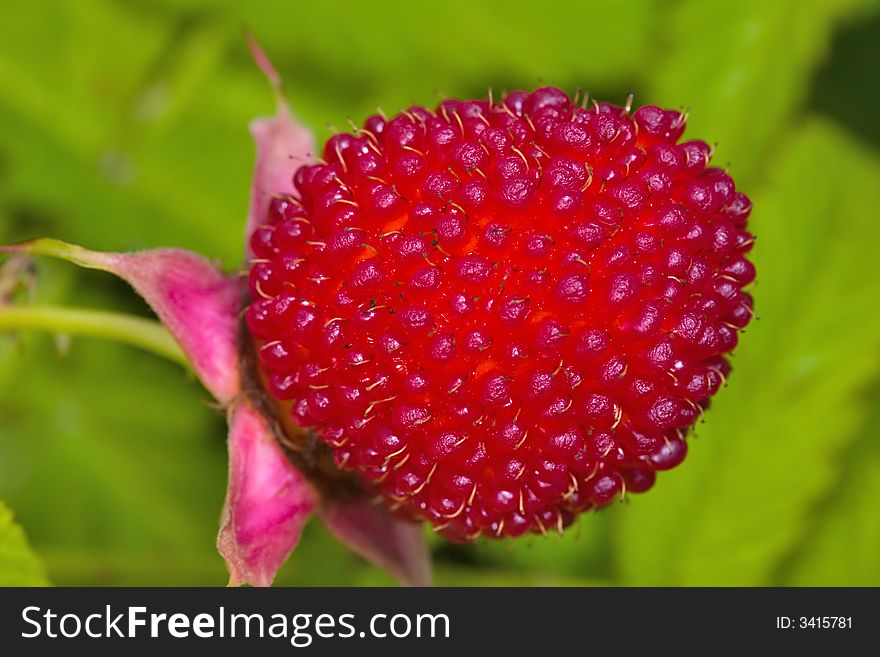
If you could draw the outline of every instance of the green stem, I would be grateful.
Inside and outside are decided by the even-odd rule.
[[[187,367],[189,363],[180,348],[168,332],[159,322],[119,313],[105,311],[76,309],[52,306],[0,306],[0,332],[16,331],[23,329],[39,329],[62,334],[83,335],[116,340],[139,347]]]

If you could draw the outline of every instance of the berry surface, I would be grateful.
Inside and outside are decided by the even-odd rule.
[[[355,472],[403,514],[427,521],[453,541],[561,530],[579,513],[653,486],[656,473],[676,466],[686,457],[686,435],[728,375],[727,358],[752,315],[752,298],[744,290],[756,273],[746,256],[754,240],[745,225],[752,205],[725,171],[708,166],[712,149],[701,141],[681,141],[686,115],[652,106],[632,108],[578,100],[550,87],[491,100],[444,101],[434,110],[414,106],[393,117],[370,116],[361,128],[329,138],[319,163],[290,168],[297,194],[274,196],[264,223],[251,234],[250,303],[246,317],[267,391],[297,426],[311,429],[332,449],[337,468]]]

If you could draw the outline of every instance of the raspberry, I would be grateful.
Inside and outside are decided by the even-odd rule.
[[[685,436],[730,372],[727,355],[752,315],[752,299],[743,289],[756,275],[746,256],[754,240],[745,228],[751,205],[724,170],[708,167],[711,149],[701,141],[678,142],[686,126],[683,114],[649,105],[635,111],[604,103],[581,107],[558,88],[509,93],[501,102],[444,100],[434,111],[415,106],[390,119],[371,115],[361,129],[329,139],[320,162],[291,171],[297,194],[275,196],[264,223],[251,235],[250,304],[246,317],[265,387],[283,412],[332,447],[336,467],[353,472],[406,516],[427,520],[452,540],[510,536],[565,527],[582,511],[606,505],[626,493],[650,490],[657,472],[677,466],[688,451]]]

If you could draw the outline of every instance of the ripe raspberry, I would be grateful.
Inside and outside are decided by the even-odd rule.
[[[291,171],[298,196],[279,195],[273,200],[265,223],[252,234],[251,303],[247,315],[267,391],[300,427],[310,427],[332,448],[338,468],[355,472],[409,516],[425,518],[450,538],[501,537],[565,527],[581,511],[608,504],[626,491],[644,492],[654,484],[655,472],[679,465],[686,453],[685,433],[724,381],[730,367],[725,359],[752,315],[752,298],[742,290],[756,274],[745,256],[754,240],[745,228],[751,205],[724,170],[707,167],[712,151],[703,141],[677,143],[686,126],[683,114],[648,105],[635,111],[603,103],[580,107],[558,88],[511,92],[501,102],[444,100],[435,111],[415,106],[390,119],[374,115],[352,134],[339,134],[327,141],[321,162]]]

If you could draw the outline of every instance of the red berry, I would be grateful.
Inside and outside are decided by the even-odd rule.
[[[252,302],[246,316],[269,394],[303,427],[311,427],[334,451],[337,467],[355,472],[408,515],[426,519],[452,539],[512,536],[567,526],[580,511],[606,505],[625,492],[644,492],[653,486],[656,472],[679,465],[686,453],[685,435],[729,374],[725,357],[752,316],[752,299],[743,289],[756,275],[746,255],[754,239],[745,229],[751,205],[724,171],[708,167],[712,149],[699,140],[679,143],[685,116],[650,105],[629,113],[608,103],[581,108],[557,88],[509,93],[501,102],[445,100],[434,112],[417,106],[389,119],[371,116],[357,134],[336,135],[325,145],[323,162],[292,171],[298,197],[279,196],[250,240],[256,257],[250,269]]]

